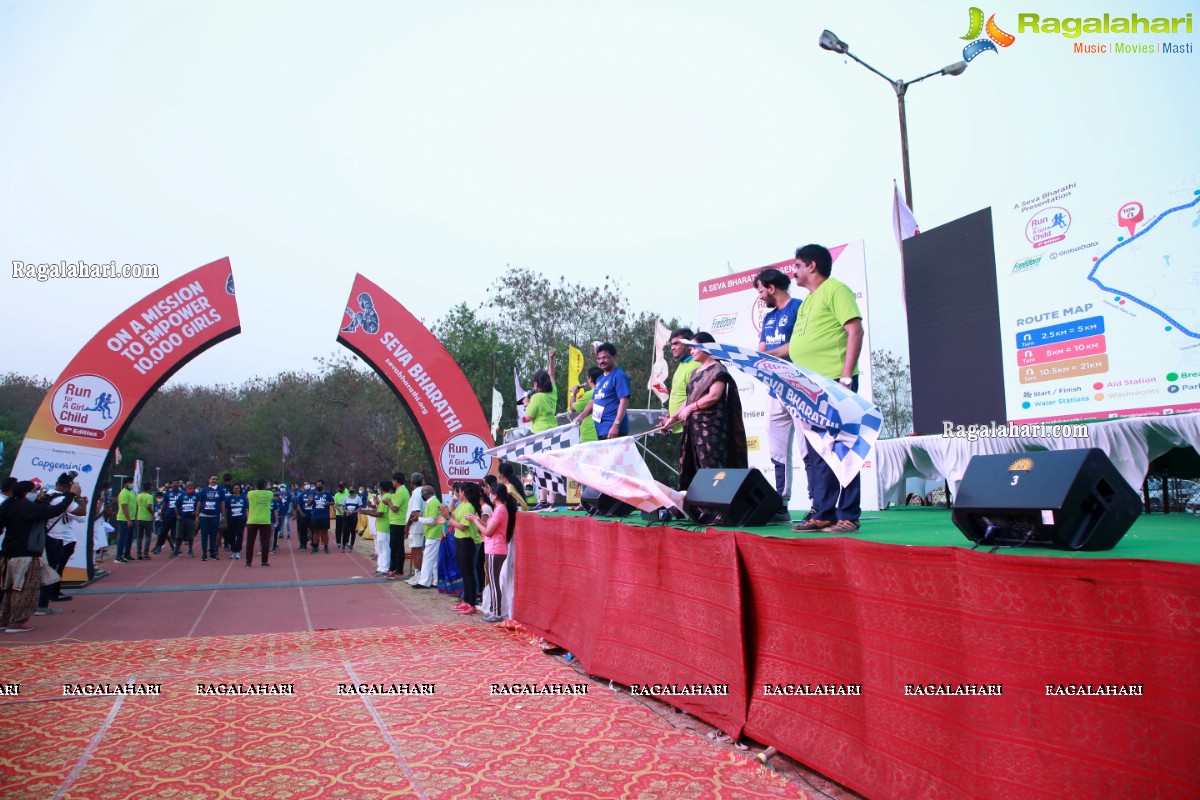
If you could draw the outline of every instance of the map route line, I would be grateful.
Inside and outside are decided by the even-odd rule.
[[[1191,202],[1163,211],[1150,224],[1128,239],[1117,244],[1097,259],[1088,275],[1087,279],[1095,284],[1104,291],[1117,294],[1141,306],[1158,315],[1188,337],[1200,339],[1200,332],[1191,331],[1164,311],[1137,297],[1115,288],[1107,286],[1095,277],[1097,271],[1104,261],[1120,249],[1150,232],[1158,223],[1171,214],[1189,209],[1200,203],[1200,195],[1197,195]]]

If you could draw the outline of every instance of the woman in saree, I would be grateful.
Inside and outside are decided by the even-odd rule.
[[[450,518],[446,518],[445,526],[448,533],[443,538],[438,554],[437,585],[439,592],[462,598],[463,590],[463,579],[457,565],[457,551],[455,537],[450,534]],[[457,503],[462,502],[461,495],[461,483],[454,483],[451,488],[455,503],[451,507],[451,513]],[[457,609],[461,602],[454,607]]]
[[[698,365],[688,382],[686,403],[673,414],[664,419],[661,427],[668,430],[678,422],[684,423],[680,447],[680,466],[679,489],[685,492],[698,470],[708,468],[746,468],[748,464],[746,438],[738,389],[731,374],[722,364],[701,347],[692,346],[691,355]],[[700,331],[691,340],[697,343],[711,343],[715,341],[711,334]]]

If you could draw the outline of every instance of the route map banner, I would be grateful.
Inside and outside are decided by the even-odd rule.
[[[89,498],[94,512],[96,484],[115,445],[147,399],[180,368],[207,349],[241,331],[230,261],[225,258],[195,269],[148,295],[110,321],[82,348],[51,387],[35,415],[12,466],[11,474],[21,479],[32,479],[51,489],[61,472],[75,470],[84,495]],[[78,545],[63,577],[70,582],[91,578],[91,547]],[[90,532],[93,518],[89,512],[86,531]]]
[[[699,329],[710,332],[718,342],[753,349],[757,347],[766,310],[753,285],[753,278],[764,269],[773,267],[794,278],[795,258],[703,281],[699,285]],[[774,468],[770,460],[767,436],[768,426],[769,392],[765,385],[739,370],[733,368],[731,372],[739,389],[747,438],[749,467],[758,468],[774,486]],[[859,308],[864,318],[864,339],[859,364],[859,395],[871,400],[870,332],[864,242],[855,241],[829,249],[833,259],[832,276],[846,284],[855,292]],[[790,509],[808,511],[807,481],[803,467],[804,437],[796,434],[793,441]],[[877,475],[871,453],[861,467],[861,508],[868,510],[879,509]],[[790,289],[793,296],[803,298],[807,293],[793,282]]]
[[[471,385],[450,353],[402,304],[377,285],[360,274],[355,277],[337,341],[360,357],[384,379],[414,419],[431,460],[438,471],[437,480],[430,480],[439,494],[447,493],[452,482],[464,480],[480,481],[493,469],[494,459],[484,452],[495,445],[488,421]]]
[[[993,207],[1007,419],[1018,423],[1168,414],[1200,410],[1200,194],[1199,169],[1181,169],[1173,176],[1115,167],[1101,178],[1070,174]]]

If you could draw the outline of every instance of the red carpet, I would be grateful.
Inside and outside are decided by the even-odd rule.
[[[0,697],[0,795],[8,800],[62,798],[86,800],[253,798],[288,800],[416,797],[440,800],[500,798],[686,800],[693,798],[804,798],[802,791],[743,756],[674,729],[632,699],[590,682],[510,633],[480,625],[442,625],[417,628],[388,628],[184,639],[21,646],[0,650],[0,673],[5,683],[20,683],[20,695]],[[65,697],[63,683],[161,684],[161,696]],[[197,684],[294,684],[295,696],[197,696]],[[338,696],[339,683],[434,684],[434,695]],[[588,687],[586,695],[491,696],[492,682]]]

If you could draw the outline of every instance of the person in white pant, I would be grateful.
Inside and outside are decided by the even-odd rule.
[[[419,492],[416,487],[422,487],[424,479],[421,473],[414,472],[411,477],[411,485],[414,487],[408,503],[406,517],[408,544],[411,555],[412,573],[407,580],[410,585],[414,583],[419,573],[423,563],[423,549],[425,544],[424,533],[424,525],[418,521],[424,509],[425,502],[423,489]]]
[[[372,505],[361,509],[359,513],[365,514],[371,517],[384,519],[382,524],[377,524],[373,540],[377,563],[376,576],[384,576],[389,572],[391,559],[389,526],[387,523],[388,509],[379,507],[378,501]],[[392,485],[390,481],[384,481],[379,484],[380,493],[379,497],[392,491]]]
[[[424,534],[424,546],[423,561],[420,572],[408,583],[418,589],[431,589],[437,584],[439,554],[441,543],[445,533],[445,522],[449,512],[448,507],[436,501],[434,487],[426,485],[419,493],[423,500],[423,514],[417,521],[422,525]]]

